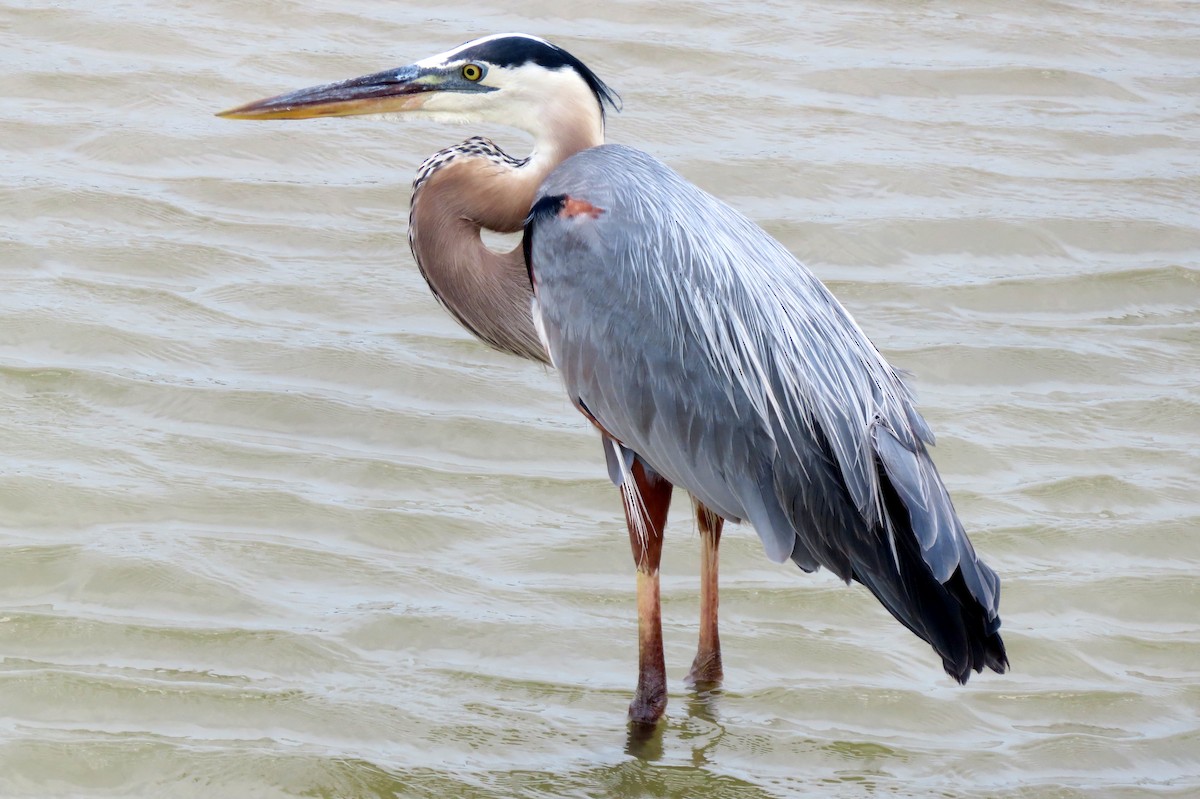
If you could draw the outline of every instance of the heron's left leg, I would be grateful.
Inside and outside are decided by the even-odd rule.
[[[629,708],[629,719],[639,724],[654,724],[662,717],[667,703],[667,689],[661,620],[659,572],[663,536],[673,485],[650,470],[638,459],[634,459],[630,472],[632,482],[628,479],[621,485],[631,546],[637,570],[637,585],[639,644],[639,673],[637,689]]]
[[[718,628],[718,550],[724,519],[697,501],[695,507],[702,545],[701,578],[701,610],[699,644],[695,658],[685,682],[693,686],[712,686],[720,683],[723,677],[723,671]]]

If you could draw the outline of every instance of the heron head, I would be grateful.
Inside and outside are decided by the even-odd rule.
[[[296,119],[404,112],[441,121],[460,122],[488,121],[518,127],[539,135],[547,123],[565,108],[593,114],[602,126],[605,105],[618,109],[619,97],[576,57],[543,39],[525,34],[500,34],[477,39],[409,65],[339,82],[304,89],[260,100],[221,112],[219,116],[236,119]]]

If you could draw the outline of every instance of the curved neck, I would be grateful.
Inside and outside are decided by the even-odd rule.
[[[564,160],[579,151],[603,143],[603,126],[598,114],[572,115],[568,106],[559,111],[573,124],[562,123],[552,141],[538,141],[530,158],[522,162],[511,158],[487,139],[474,138],[434,155],[419,169],[411,204],[409,238],[414,257],[431,290],[452,315],[476,337],[500,350],[528,359],[549,362],[530,315],[533,296],[521,245],[507,253],[494,253],[481,240],[481,228],[508,234],[521,230],[538,188],[549,173]]]
[[[415,260],[434,295],[465,328],[482,341],[500,350],[533,360],[548,361],[532,322],[531,311],[532,294],[521,246],[507,253],[495,253],[482,242],[479,210],[494,210],[493,217],[502,217],[503,226],[488,225],[489,229],[510,232],[518,229],[524,216],[494,203],[491,209],[463,207],[474,182],[466,180],[467,175],[479,173],[469,160],[444,167],[414,193],[411,207],[409,237]],[[502,191],[488,191],[490,200],[504,199]],[[469,196],[477,202],[481,197]]]

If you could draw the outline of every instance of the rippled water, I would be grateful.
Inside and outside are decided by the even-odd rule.
[[[337,2],[17,3],[0,5],[0,269],[0,796],[54,796],[1200,796],[1200,412],[1200,5],[1178,2],[1087,2],[594,4],[567,20],[562,5]],[[866,592],[768,563],[750,530],[734,530],[723,543],[722,608],[727,684],[719,696],[696,696],[681,686],[697,634],[698,542],[682,502],[664,556],[664,618],[671,697],[666,726],[647,740],[628,740],[624,717],[636,670],[634,577],[618,509],[594,435],[565,401],[551,372],[484,350],[438,309],[410,260],[405,231],[410,175],[427,153],[478,132],[520,151],[520,136],[376,118],[258,126],[217,120],[210,113],[266,94],[406,63],[487,31],[527,30],[565,43],[625,96],[609,136],[651,151],[758,220],[825,278],[892,361],[913,371],[925,412],[940,436],[936,456],[975,543],[1004,579],[1003,613],[1013,672],[953,686],[928,648],[892,621]]]

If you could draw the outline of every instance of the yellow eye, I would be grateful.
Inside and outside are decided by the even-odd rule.
[[[461,75],[467,80],[474,82],[479,81],[483,75],[483,68],[475,63],[470,63],[465,65],[461,69]]]

